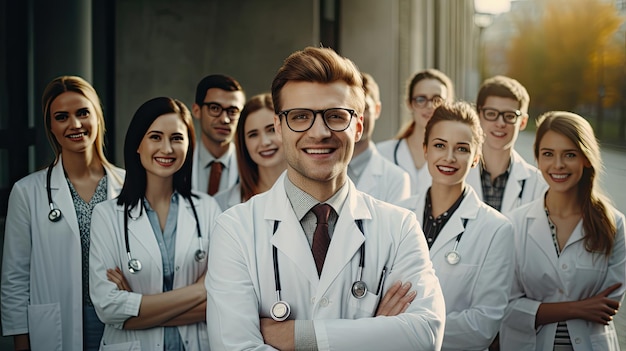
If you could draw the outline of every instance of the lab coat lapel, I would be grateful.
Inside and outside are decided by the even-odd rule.
[[[76,212],[69,187],[67,182],[62,164],[63,161],[60,155],[59,160],[52,170],[50,187],[52,199],[56,207],[62,211],[62,220],[64,220],[71,229],[76,238],[80,241],[80,232]]]
[[[178,212],[176,236],[175,263],[176,266],[181,267],[184,265],[185,253],[188,252],[188,248],[191,247],[199,248],[198,237],[196,226],[196,222],[190,202],[178,193]],[[199,206],[200,206],[196,200],[192,198],[196,207],[196,209],[199,213],[203,213]],[[196,249],[192,250],[195,254]]]
[[[372,154],[369,161],[362,174],[358,182],[359,189],[364,192],[368,194],[378,193],[377,188],[381,186],[380,182],[382,175],[384,166],[381,157],[377,157],[378,153],[374,148]]]
[[[480,202],[474,190],[470,187],[468,192],[460,205],[446,224],[434,242],[430,250],[430,257],[434,257],[437,253],[445,247],[448,242],[456,240],[456,237],[465,230],[464,223],[464,219],[472,220],[476,218]]]
[[[533,206],[528,213],[525,220],[527,221],[526,227],[527,227],[526,233],[521,233],[529,236],[530,240],[534,241],[539,248],[555,266],[558,259],[551,234],[549,228],[549,224],[543,206]]]
[[[339,215],[333,234],[320,279],[320,283],[317,294],[319,298],[324,294],[336,278],[353,259],[359,260],[359,250],[363,242],[367,240],[368,234],[375,235],[375,233],[368,233],[367,228],[372,228],[366,224],[372,217],[371,213],[361,194],[356,189],[351,181],[349,181],[350,191],[348,196]],[[359,229],[355,221],[356,219],[363,220],[363,234]]]
[[[131,237],[135,239],[153,259],[157,264],[158,271],[162,273],[162,265],[161,252],[156,239],[154,236],[155,235],[145,209],[144,210],[140,204],[131,211],[131,216],[128,221],[128,229],[129,241],[130,241]],[[130,242],[130,247],[131,257],[136,258],[133,254],[133,242]],[[123,207],[121,209],[123,212]]]
[[[270,241],[277,249],[280,255],[285,255],[311,283],[313,286],[317,285],[318,277],[316,268],[308,241],[300,223],[296,216],[286,195],[284,184],[286,172],[276,182],[268,194],[267,204],[264,215],[265,219],[270,222],[270,231],[273,230],[274,220],[279,222],[277,230],[271,237]],[[281,262],[278,266],[289,265],[289,262]]]
[[[238,183],[239,176],[238,172],[237,163],[236,148],[234,144],[235,143],[230,143],[230,150],[231,154],[229,162],[230,166],[229,171],[229,177],[228,181],[229,187],[234,184]]]
[[[522,185],[530,176],[530,171],[519,162],[521,157],[514,151],[510,159],[513,165],[508,179],[503,197],[501,209],[505,212],[514,209],[517,205],[521,203],[520,201],[522,193]],[[525,184],[523,188],[527,188]]]
[[[109,168],[106,169],[107,175],[107,199],[111,199],[116,198],[119,194],[123,185],[117,181],[117,177],[113,174],[117,174],[116,170]]]

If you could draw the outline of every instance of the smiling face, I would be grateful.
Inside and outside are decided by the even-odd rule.
[[[539,168],[548,184],[551,192],[552,191],[576,194],[578,187],[578,183],[582,177],[583,173],[585,167],[590,167],[590,163],[574,142],[562,134],[549,130],[544,134],[539,143],[537,163]]]
[[[489,121],[484,116],[484,114],[481,110],[479,113],[481,126],[486,135],[485,139],[484,148],[488,148],[495,151],[506,150],[511,150],[514,146],[520,130],[524,130],[527,124],[528,115],[522,111],[523,115],[517,119],[516,124],[509,124],[504,122],[504,118],[500,116],[494,121]],[[502,112],[519,110],[520,106],[519,102],[511,98],[500,97],[496,96],[490,96],[485,99],[485,103],[481,108],[493,109]]]
[[[311,186],[326,187],[338,187],[344,184],[346,178],[347,166],[353,154],[354,143],[360,139],[363,129],[362,118],[353,117],[347,129],[340,132],[335,132],[328,129],[319,113],[315,117],[313,126],[305,132],[294,132],[286,125],[285,117],[274,119],[276,130],[282,138],[285,155],[288,165],[288,176],[293,183],[302,189],[306,189]],[[297,81],[288,81],[281,90],[282,110],[301,108],[316,110],[334,108],[358,109],[351,88],[344,81],[338,81],[331,83],[320,83]]]
[[[143,138],[137,150],[143,167],[145,168],[148,179],[151,177],[170,178],[181,168],[185,160],[189,145],[188,132],[186,125],[178,114],[174,113],[169,113],[160,116],[151,124]]]
[[[76,92],[67,91],[61,94],[50,103],[50,124],[51,132],[60,146],[63,153],[70,153],[68,152],[81,153],[93,151],[95,141],[98,134],[98,120],[92,103],[84,96]]]
[[[245,145],[252,160],[257,164],[259,168],[270,168],[284,163],[284,156],[282,148],[282,141],[276,133],[274,125],[274,112],[266,108],[263,108],[249,114],[245,121],[244,131],[245,137]]]
[[[413,87],[411,97],[410,95],[411,101],[408,106],[411,112],[416,125],[417,129],[422,130],[424,129],[429,119],[431,118],[436,107],[431,101],[427,101],[424,106],[420,106],[414,101],[416,97],[422,96],[429,100],[438,97],[442,98],[444,100],[448,99],[448,90],[443,83],[436,79],[422,79]]]
[[[229,118],[226,111],[224,110],[219,116],[215,117],[209,114],[209,106],[194,104],[192,108],[193,116],[200,121],[202,136],[202,140],[205,146],[210,145],[222,146],[230,143],[234,135],[237,125],[239,116]],[[228,91],[217,88],[211,88],[207,90],[203,103],[214,103],[226,109],[234,107],[241,111],[245,102],[245,97],[243,91]],[[213,155],[217,157],[222,155]]]
[[[472,130],[468,124],[457,121],[448,121],[444,120],[433,125],[424,148],[425,156],[432,179],[433,186],[441,185],[448,186],[457,186],[462,187],[464,181],[471,167],[475,166],[478,160],[477,151],[477,145],[473,138]]]

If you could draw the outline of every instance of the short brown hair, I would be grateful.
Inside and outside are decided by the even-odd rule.
[[[519,103],[519,110],[525,115],[528,111],[530,99],[529,95],[525,87],[518,81],[512,78],[500,75],[498,75],[487,79],[483,82],[479,90],[476,103],[477,108],[479,109],[483,107],[487,98],[493,96],[505,98],[509,98],[515,100]]]
[[[365,104],[364,92],[361,74],[356,65],[350,60],[337,54],[335,51],[329,48],[322,48],[308,47],[303,50],[294,52],[290,56],[286,58],[283,64],[278,71],[271,85],[271,90],[274,106],[274,110],[277,115],[282,109],[281,91],[285,84],[290,81],[325,83],[332,83],[338,81],[343,81],[351,88],[354,105],[359,115],[363,112]]]

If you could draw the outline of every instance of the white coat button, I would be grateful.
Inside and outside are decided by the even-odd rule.
[[[574,340],[576,344],[580,344],[581,343],[581,339],[578,337],[576,338],[574,339],[576,340]]]
[[[563,290],[559,288],[558,291],[561,295],[562,294],[565,292]]]
[[[568,265],[567,264],[563,264],[562,267],[563,271],[564,270],[568,269]]]
[[[180,266],[176,266],[175,270],[178,271],[180,268]]]
[[[324,297],[320,299],[320,306],[325,307],[327,307],[329,303],[329,300],[325,297]]]
[[[311,305],[314,305],[316,300],[315,296],[314,298],[313,296],[310,301],[311,301]]]

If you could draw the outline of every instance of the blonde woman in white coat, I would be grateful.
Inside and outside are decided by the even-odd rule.
[[[105,127],[100,101],[93,87],[81,77],[63,76],[52,80],[44,91],[42,100],[46,132],[55,154],[55,159],[48,169],[36,172],[15,183],[10,195],[6,223],[3,260],[1,305],[3,333],[14,337],[15,350],[90,350],[97,349],[104,326],[97,318],[88,294],[88,278],[89,232],[92,209],[96,203],[118,195],[125,173],[107,161],[103,151]]]
[[[534,150],[538,165],[549,187],[544,197],[526,205],[509,214],[516,231],[516,265],[512,296],[500,333],[500,344],[502,350],[620,350],[612,318],[617,312],[624,295],[626,275],[626,250],[624,238],[624,215],[613,208],[605,197],[599,194],[597,177],[602,168],[599,146],[589,123],[582,117],[572,113],[556,111],[547,113],[539,118]]]
[[[122,191],[118,199],[105,202],[95,208],[92,223],[92,248],[90,258],[90,291],[98,316],[106,324],[100,350],[208,350],[206,326],[206,292],[203,279],[207,268],[206,259],[210,229],[220,211],[216,201],[205,194],[191,193],[192,156],[194,132],[190,113],[180,101],[164,97],[148,100],[136,112],[128,128],[124,150],[125,162],[128,172]]]
[[[397,136],[393,139],[381,142],[376,145],[381,155],[402,168],[409,174],[411,181],[411,195],[423,194],[427,190],[431,183],[430,173],[425,165],[423,150],[425,128],[428,121],[432,116],[435,109],[445,101],[454,101],[454,89],[452,81],[441,71],[434,69],[426,69],[413,75],[407,86],[407,94],[405,102],[411,114],[411,121],[401,129]]]
[[[465,184],[465,179],[471,167],[475,167],[478,162],[483,135],[476,113],[468,103],[459,102],[453,104],[445,103],[436,109],[425,130],[424,152],[427,166],[432,176],[432,185],[423,196],[415,196],[399,204],[413,210],[422,222],[434,268],[441,284],[446,306],[446,322],[442,350],[486,350],[498,332],[507,304],[512,281],[513,263],[513,229],[511,223],[501,214],[481,201],[471,186]]]

